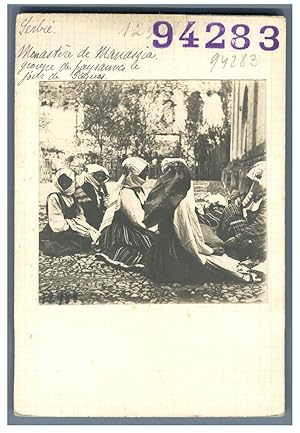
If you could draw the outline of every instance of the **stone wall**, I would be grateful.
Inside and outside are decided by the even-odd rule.
[[[233,84],[232,107],[233,105],[232,116],[232,129],[230,149],[230,161],[226,168],[222,171],[222,181],[229,190],[238,189],[244,192],[248,186],[248,182],[246,175],[255,162],[265,159],[266,147],[266,96],[265,81],[251,81],[235,81]]]

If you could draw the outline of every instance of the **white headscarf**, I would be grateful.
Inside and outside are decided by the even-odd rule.
[[[101,171],[104,172],[107,177],[108,178],[104,181],[107,181],[109,177],[109,173],[107,169],[104,167],[98,164],[87,164],[86,167],[86,169],[89,174],[93,174]]]
[[[125,172],[120,178],[115,189],[110,196],[106,211],[103,218],[101,225],[99,229],[99,234],[107,227],[112,223],[116,211],[120,210],[120,204],[121,200],[120,197],[121,191],[125,186],[129,188],[140,188],[146,181],[138,176],[149,165],[146,161],[141,158],[137,157],[129,157],[123,161],[122,166]]]
[[[249,171],[247,174],[247,176],[250,180],[257,181],[261,186],[265,188],[266,186],[266,161],[260,161],[253,165],[253,166]]]
[[[254,164],[247,174],[248,178],[253,181],[249,190],[242,203],[243,209],[243,214],[246,219],[248,210],[250,210],[255,213],[259,208],[263,198],[262,197],[258,200],[254,199],[258,196],[255,192],[256,187],[255,183],[257,182],[265,191],[266,185],[266,161],[261,161],[255,164]]]
[[[75,175],[73,171],[67,168],[60,168],[56,173],[54,181],[54,185],[59,191],[62,194],[66,196],[70,196],[74,194],[75,190]],[[58,181],[59,179],[63,174],[67,176],[72,182],[70,186],[65,190],[62,188]]]
[[[141,178],[139,176],[148,165],[146,161],[139,157],[129,157],[123,161],[122,166],[125,172],[123,176],[123,186],[130,188],[140,188],[144,184],[146,180]]]

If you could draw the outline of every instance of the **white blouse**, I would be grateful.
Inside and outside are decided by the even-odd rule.
[[[55,232],[62,232],[67,231],[70,227],[73,231],[77,232],[83,236],[90,236],[90,231],[95,232],[95,229],[87,223],[84,214],[82,207],[77,203],[78,210],[78,214],[75,218],[71,219],[65,219],[63,214],[59,200],[56,194],[51,194],[48,200],[48,217],[50,228]],[[61,196],[65,202],[67,207],[73,206],[75,200],[71,197],[67,197]]]
[[[51,194],[49,198],[48,199],[48,216],[49,224],[53,232],[60,232],[67,231],[70,227],[62,212],[61,206],[58,198],[57,194]],[[73,198],[72,203],[69,199],[67,204],[66,202],[66,206],[70,207],[74,202]]]
[[[121,192],[121,203],[120,207],[123,212],[132,223],[139,226],[146,227],[143,223],[144,217],[144,211],[141,203],[145,203],[145,193],[141,190],[137,191],[139,199],[136,194],[132,189],[128,188],[123,188]]]

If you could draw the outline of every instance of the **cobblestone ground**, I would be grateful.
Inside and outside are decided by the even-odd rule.
[[[264,302],[266,298],[266,290],[263,284],[254,283],[250,284],[212,283],[185,285],[176,283],[170,284],[156,284],[146,278],[142,273],[130,272],[115,268],[103,261],[96,260],[93,249],[87,254],[81,254],[56,258],[46,256],[40,253],[39,280],[39,298],[41,303],[79,304],[114,303],[121,304],[134,303],[240,303]],[[202,195],[208,191],[213,193],[222,192],[220,184],[216,182],[198,182],[195,186],[196,202],[201,201]],[[40,205],[40,223],[41,229],[46,222],[45,206]]]

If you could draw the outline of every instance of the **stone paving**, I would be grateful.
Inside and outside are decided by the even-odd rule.
[[[95,259],[95,252],[93,248],[89,253],[55,258],[46,256],[40,253],[39,268],[39,299],[41,303],[54,304],[82,304],[115,303],[119,304],[134,303],[249,303],[266,301],[266,291],[264,283],[245,283],[241,284],[233,283],[212,283],[185,285],[176,283],[170,284],[157,284],[144,277],[143,272],[129,272],[121,269],[117,269],[103,261]],[[219,182],[196,182],[195,187],[195,196],[198,203],[207,191],[214,193],[223,192]],[[40,227],[42,228],[46,221],[45,208],[41,201],[40,212]]]

